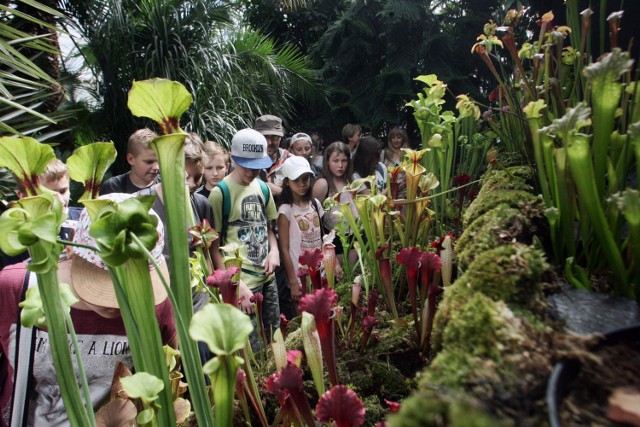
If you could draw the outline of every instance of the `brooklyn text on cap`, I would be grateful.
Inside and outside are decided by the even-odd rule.
[[[296,180],[301,176],[305,174],[309,174],[314,175],[309,163],[304,157],[296,156],[291,156],[285,160],[281,169],[284,177],[290,180]]]
[[[83,300],[93,305],[110,308],[119,308],[118,303],[110,274],[105,264],[95,251],[87,248],[74,246],[71,270],[71,283],[75,293]],[[164,243],[164,226],[154,210],[149,210],[150,214],[158,218],[156,229],[158,233],[158,240],[151,254],[159,265],[158,272],[150,263],[151,279],[155,304],[159,304],[167,298],[167,293],[158,274],[163,274],[165,278],[169,277],[167,265],[162,254]],[[91,220],[86,208],[81,211],[73,239],[74,242],[94,247],[98,246],[94,238],[89,235]],[[119,203],[135,196],[129,194],[115,193],[100,196],[100,199],[106,199]]]
[[[273,163],[267,152],[267,142],[264,136],[259,132],[255,130],[247,128],[237,132],[232,139],[231,152],[231,157],[236,164],[242,167],[250,169],[262,169],[270,167]]]
[[[256,118],[254,129],[262,134],[266,136],[271,135],[280,136],[280,137],[284,136],[282,121],[279,117],[272,115],[264,115]]]

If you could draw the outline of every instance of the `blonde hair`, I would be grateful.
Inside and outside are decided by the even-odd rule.
[[[196,134],[192,132],[185,138],[184,145],[184,149],[185,161],[195,163],[206,162],[207,158],[207,154],[204,148],[204,144],[200,137]]]
[[[216,155],[220,155],[224,157],[225,164],[230,164],[231,162],[230,156],[228,151],[223,147],[219,144],[213,141],[204,141],[204,150],[209,159],[213,159]]]
[[[137,130],[129,137],[127,147],[127,152],[134,154],[139,154],[144,150],[149,148],[149,143],[158,136],[153,130],[147,128],[143,128]]]
[[[46,182],[57,181],[64,178],[68,178],[68,169],[65,163],[60,160],[56,158],[47,164],[44,172],[39,177],[42,181]]]

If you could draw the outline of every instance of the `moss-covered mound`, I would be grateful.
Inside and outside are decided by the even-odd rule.
[[[542,218],[542,211],[516,209],[508,204],[504,203],[496,206],[467,226],[457,242],[456,247],[458,269],[467,269],[470,263],[480,254],[490,249],[516,241],[522,243],[531,244],[539,228],[538,224]]]

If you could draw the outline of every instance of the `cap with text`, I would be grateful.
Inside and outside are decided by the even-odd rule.
[[[247,128],[239,131],[232,137],[231,152],[231,157],[236,164],[242,167],[250,169],[262,169],[270,167],[273,163],[267,152],[267,142],[264,136],[259,131]]]

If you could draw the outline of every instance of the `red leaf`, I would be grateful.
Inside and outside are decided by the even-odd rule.
[[[338,385],[333,387],[320,398],[316,407],[316,416],[319,422],[329,423],[332,419],[337,427],[356,427],[364,424],[364,420],[365,410],[364,406],[354,391],[342,385]]]

